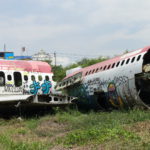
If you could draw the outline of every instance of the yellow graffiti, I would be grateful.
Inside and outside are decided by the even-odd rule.
[[[23,75],[29,75],[29,72],[25,72],[27,71],[23,72]]]
[[[110,99],[109,100],[110,102],[114,107],[121,108],[123,107],[123,102],[121,98],[121,97],[118,96],[117,101],[118,101],[118,105],[114,103],[114,100]]]
[[[13,81],[7,81],[6,85],[7,84],[12,85],[13,83]]]
[[[16,68],[17,71],[23,71],[23,68]]]

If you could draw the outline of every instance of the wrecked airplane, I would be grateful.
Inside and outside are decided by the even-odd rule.
[[[56,89],[58,90],[62,90],[72,96],[78,97],[77,103],[79,107],[99,109],[122,108],[127,108],[132,107],[136,105],[138,106],[142,106],[149,109],[150,107],[150,98],[149,100],[150,92],[150,46],[144,48],[136,50],[130,52],[102,62],[77,70],[67,75],[62,81],[57,84]]]
[[[73,97],[69,97],[65,95],[63,95],[54,88],[56,84],[52,79],[53,75],[51,68],[49,64],[45,62],[35,61],[12,60],[0,60],[0,106],[13,106],[18,107],[23,105],[28,106],[50,106],[67,105],[72,103]]]

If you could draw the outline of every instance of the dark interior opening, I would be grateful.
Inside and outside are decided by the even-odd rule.
[[[18,87],[22,85],[22,80],[21,73],[19,72],[14,72],[14,83],[16,87]]]
[[[108,104],[105,92],[95,92],[95,93],[97,96],[97,101],[100,107],[105,110],[108,110],[109,106],[109,104]]]
[[[135,83],[138,93],[139,91],[139,96],[144,103],[148,105],[150,105],[150,80],[146,79],[144,79],[142,74],[138,74],[136,75],[135,76]]]
[[[147,64],[150,64],[150,48],[147,53],[144,55],[143,60],[143,66]]]
[[[5,86],[5,76],[4,72],[0,71],[0,86]]]
[[[139,91],[139,96],[144,103],[148,105],[150,105],[150,48],[147,53],[144,55],[143,60],[142,73],[136,74],[135,77],[135,83],[138,93]]]

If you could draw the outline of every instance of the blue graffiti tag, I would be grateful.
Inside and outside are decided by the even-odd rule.
[[[51,89],[52,85],[50,81],[44,80],[44,83],[41,85],[43,94],[48,94],[50,91],[50,87]]]
[[[30,93],[36,95],[37,94],[39,89],[41,88],[39,82],[33,81],[33,84],[30,85],[31,91],[30,89]]]

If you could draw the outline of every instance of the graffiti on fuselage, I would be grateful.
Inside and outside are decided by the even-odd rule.
[[[24,82],[22,86],[17,87],[12,83],[9,82],[5,84],[7,85],[4,86],[4,88],[2,92],[9,93],[21,93],[25,95],[26,94],[31,94],[35,95],[39,93],[44,94],[49,94],[50,92],[51,87],[52,89],[52,85],[51,81],[44,80],[44,84],[43,82],[40,86],[40,83],[35,81],[34,80],[32,84],[28,86],[28,83],[26,82]]]
[[[40,83],[35,81],[33,81],[33,82],[30,86],[30,93],[35,95],[39,92],[38,91],[41,87],[40,88]]]
[[[11,84],[6,84],[4,88],[4,91],[3,92],[18,93],[21,92],[22,93],[23,92],[23,88],[21,87],[16,87],[15,85]]]
[[[38,94],[39,90],[41,89],[42,90],[42,94],[48,94],[49,93],[52,86],[51,81],[44,80],[44,84],[43,82],[40,86],[40,83],[35,81],[33,81],[33,82],[30,86],[30,93],[34,95]]]
[[[106,80],[102,80],[99,78],[97,78],[91,79],[84,83],[87,88],[86,91],[90,94],[88,95],[93,95],[95,91],[103,91],[107,92],[108,88],[107,90],[109,84],[113,82],[114,83],[115,83],[116,88],[122,85],[123,85],[129,80],[127,76],[120,76],[116,77],[112,78],[114,79],[110,79],[110,78]]]
[[[51,89],[52,85],[50,81],[44,80],[44,83],[41,85],[43,94],[48,94],[50,91],[50,87]]]
[[[115,84],[112,82],[110,83],[109,84],[107,89],[108,93],[108,99],[111,104],[115,107],[122,107],[123,105],[123,103],[121,97],[118,95]]]

